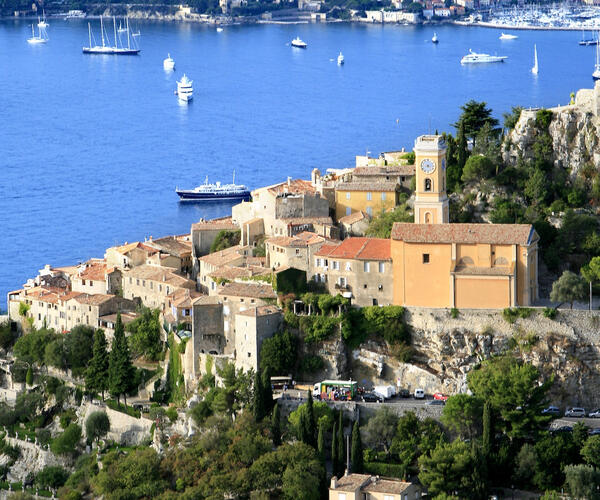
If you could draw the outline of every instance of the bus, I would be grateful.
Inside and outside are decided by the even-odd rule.
[[[325,380],[314,384],[313,392],[313,396],[320,398],[322,400],[351,400],[357,395],[358,389],[358,382],[356,381]]]
[[[293,383],[293,380],[291,376],[273,376],[275,377],[270,377],[271,383],[273,389],[283,389],[285,385],[287,388],[291,388]]]

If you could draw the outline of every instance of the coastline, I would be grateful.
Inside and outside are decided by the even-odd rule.
[[[479,22],[470,22],[458,20],[455,20],[451,23],[458,26],[475,27],[481,27],[495,29],[527,31],[580,31],[584,29],[587,30],[595,30],[595,28],[571,27],[562,26],[558,27],[548,26],[513,26],[499,23],[478,21]]]

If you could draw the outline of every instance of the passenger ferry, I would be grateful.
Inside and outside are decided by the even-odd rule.
[[[190,190],[184,190],[176,187],[176,191],[181,201],[213,201],[224,200],[249,201],[251,197],[249,189],[244,185],[239,185],[235,184],[235,172],[232,184],[222,184],[218,181],[213,184],[208,182],[208,176],[205,180],[205,183]]]

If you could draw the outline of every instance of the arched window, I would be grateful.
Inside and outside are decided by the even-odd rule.
[[[459,261],[458,265],[467,267],[468,266],[472,266],[474,265],[474,261],[470,257],[466,256],[462,258]]]
[[[430,212],[426,212],[425,214],[424,221],[425,224],[430,224],[432,221],[431,213]]]
[[[424,190],[427,191],[431,191],[432,189],[432,183],[431,179],[427,178],[426,180],[425,178],[425,186]]]

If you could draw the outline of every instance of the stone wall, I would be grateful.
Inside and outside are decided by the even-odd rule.
[[[85,422],[87,418],[92,412],[99,411],[105,412],[109,418],[110,422],[110,430],[105,439],[114,441],[122,445],[139,445],[145,440],[150,437],[150,432],[153,422],[148,419],[143,417],[137,418],[111,409],[102,404],[98,405],[90,403],[84,403],[78,410],[78,414],[82,423],[82,428],[85,436]]]

